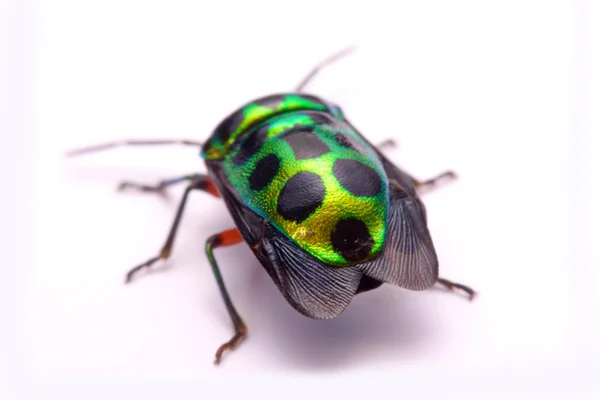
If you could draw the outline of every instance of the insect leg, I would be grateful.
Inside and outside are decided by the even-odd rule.
[[[354,46],[350,46],[332,55],[315,66],[303,79],[296,87],[294,91],[301,92],[308,83],[317,75],[320,70],[329,65],[342,58],[352,52],[355,48]]]
[[[398,146],[397,142],[393,139],[389,138],[391,139],[386,139],[377,144],[377,148],[381,150],[394,149],[398,147]]]
[[[450,281],[442,278],[438,278],[437,282],[445,287],[449,290],[453,291],[454,290],[460,290],[464,292],[469,296],[469,300],[473,300],[474,296],[475,298],[476,293],[473,289],[465,285],[453,282]]]
[[[116,148],[116,147],[135,146],[167,145],[180,145],[200,147],[204,144],[193,140],[181,139],[176,139],[172,140],[168,139],[151,139],[147,140],[141,139],[137,139],[133,140],[124,140],[111,142],[90,146],[69,151],[65,154],[69,157]]]
[[[416,189],[419,191],[435,188],[441,181],[448,179],[452,180],[457,179],[457,175],[452,171],[448,170],[432,178],[422,181],[415,179],[417,178],[410,177]]]
[[[166,240],[158,255],[131,269],[126,275],[125,283],[130,283],[134,275],[141,270],[150,267],[158,261],[168,259],[171,253],[175,238],[189,194],[193,190],[201,190],[217,196],[219,195],[214,184],[208,176],[199,174],[195,178],[193,182],[186,188],[180,203],[175,217]]]
[[[207,239],[206,246],[206,252],[218,285],[221,295],[234,325],[235,333],[231,339],[219,347],[216,353],[215,359],[215,363],[219,365],[224,350],[232,350],[243,340],[247,333],[247,327],[236,310],[230,298],[218,266],[213,253],[213,249],[234,245],[239,243],[243,240],[239,231],[234,228],[212,236]]]
[[[160,194],[165,196],[165,189],[173,185],[184,182],[188,182],[197,180],[200,175],[198,174],[190,174],[179,177],[172,178],[159,181],[156,185],[148,185],[135,182],[128,181],[124,181],[119,184],[118,190],[122,191],[127,189],[131,189],[144,192],[148,192]],[[207,191],[217,197],[220,197],[214,185],[207,187]]]

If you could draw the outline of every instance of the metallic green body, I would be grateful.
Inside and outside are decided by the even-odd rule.
[[[301,95],[278,95],[254,101],[231,114],[215,131],[202,151],[202,156],[207,160],[221,159],[227,179],[244,203],[312,256],[331,266],[346,267],[376,257],[384,248],[389,204],[388,179],[379,157],[344,118],[339,108],[311,96]],[[371,238],[368,250],[358,259],[347,259],[332,245],[332,236],[339,220],[356,219],[364,223]],[[294,192],[287,191],[288,201],[282,201],[284,187],[300,172],[315,174],[315,185],[308,181],[294,186]],[[361,178],[360,172],[365,172],[371,183],[372,191],[368,193],[353,192],[353,180]],[[290,217],[279,209],[282,203],[293,216],[298,216],[294,202],[306,203],[311,196],[317,199],[309,205],[308,213],[296,218]],[[300,135],[308,135],[315,145],[308,142]]]
[[[274,95],[262,98],[245,105],[231,114],[217,127],[202,150],[202,157],[207,160],[218,160],[224,158],[232,144],[236,141],[236,139],[245,133],[251,128],[269,119],[278,114],[294,112],[295,111],[327,111],[338,117],[341,116],[341,111],[337,106],[329,104],[318,98],[310,95],[290,94],[284,94],[282,95]]]

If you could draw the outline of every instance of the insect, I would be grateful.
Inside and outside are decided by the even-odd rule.
[[[124,181],[119,188],[159,193],[178,183],[187,183],[166,241],[157,255],[130,270],[125,277],[129,283],[137,272],[169,258],[190,191],[200,190],[223,200],[234,221],[235,227],[211,236],[206,241],[205,250],[224,302],[234,326],[234,336],[217,349],[215,364],[220,362],[224,351],[233,349],[247,336],[247,327],[230,298],[214,255],[215,249],[245,242],[293,308],[305,316],[316,319],[328,319],[338,316],[348,305],[355,295],[375,289],[386,283],[416,291],[426,290],[437,283],[451,290],[462,290],[472,299],[475,293],[471,288],[439,277],[437,256],[427,225],[426,209],[418,195],[423,189],[435,186],[440,179],[455,177],[451,170],[429,180],[419,181],[389,161],[383,153],[383,148],[394,143],[389,140],[374,146],[352,125],[340,107],[321,98],[303,92],[304,87],[321,69],[350,52],[352,47],[335,54],[314,67],[293,92],[271,95],[253,100],[233,112],[219,123],[205,143],[192,140],[125,140],[78,149],[67,154],[73,156],[121,146],[181,144],[198,147],[209,173],[195,173],[161,181],[154,186]]]

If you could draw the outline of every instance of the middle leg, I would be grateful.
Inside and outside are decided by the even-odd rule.
[[[420,191],[425,190],[432,189],[439,185],[443,180],[454,180],[458,178],[455,172],[451,170],[443,172],[432,178],[422,181],[416,179],[412,177],[411,178],[416,189]]]
[[[245,337],[247,333],[247,327],[235,308],[231,300],[213,253],[215,248],[231,246],[242,242],[243,239],[238,229],[234,228],[214,235],[208,238],[205,249],[221,294],[227,310],[233,323],[235,332],[233,337],[218,348],[215,358],[215,365],[220,363],[223,352],[227,350],[233,350]]]

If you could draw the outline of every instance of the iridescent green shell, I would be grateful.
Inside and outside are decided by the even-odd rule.
[[[232,113],[219,124],[202,150],[202,157],[207,160],[220,160],[228,153],[229,149],[239,136],[248,132],[248,130],[269,119],[277,115],[297,111],[325,111],[330,113],[338,118],[342,118],[341,110],[336,106],[326,102],[316,97],[304,94],[302,95],[292,93],[290,94],[277,94],[261,98],[249,103]]]
[[[204,158],[221,160],[227,178],[244,203],[312,256],[328,265],[340,267],[354,265],[376,257],[385,247],[389,199],[387,175],[376,153],[344,119],[339,108],[306,95],[278,95],[258,100],[244,107],[226,119],[215,131],[202,153]]]
[[[211,178],[225,202],[239,232],[289,303],[303,315],[320,319],[332,318],[341,313],[356,294],[376,288],[385,282],[412,290],[425,290],[436,282],[438,275],[437,256],[427,227],[425,209],[416,192],[413,178],[390,162],[377,148],[372,146],[346,119],[338,107],[315,97],[302,94],[282,94],[255,100],[235,111],[220,123],[201,151]]]

